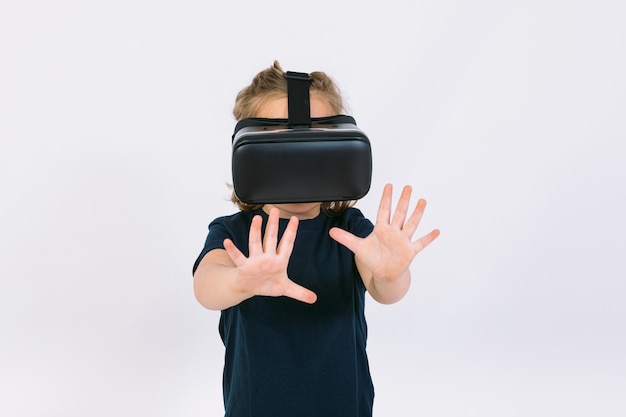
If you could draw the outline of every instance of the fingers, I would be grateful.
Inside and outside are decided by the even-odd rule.
[[[408,212],[409,204],[412,191],[412,186],[404,186],[397,206],[392,218],[391,219],[392,199],[392,184],[386,184],[384,188],[382,197],[379,206],[378,214],[376,219],[377,223],[391,224],[393,226],[402,229]]]
[[[262,216],[256,215],[253,219],[251,225],[249,233],[249,256],[255,256],[263,253],[263,249],[261,237]]]
[[[405,236],[410,240],[416,231],[421,221],[427,202],[423,199],[419,199],[413,211],[408,219],[406,219],[408,212],[411,194],[412,194],[412,187],[407,185],[403,189],[396,208],[392,218],[391,217],[392,193],[392,184],[386,184],[384,188],[376,221],[378,225],[389,225],[396,229],[400,229]],[[353,247],[358,243],[358,238],[346,236],[347,232],[342,231],[340,232],[332,232],[331,235],[335,240],[354,251]],[[436,229],[412,244],[418,252],[428,245],[439,236],[439,230]]]
[[[405,186],[398,202],[398,205],[394,214],[393,219],[391,225],[402,229],[407,215],[412,189],[410,186]]]
[[[408,236],[412,237],[419,225],[425,209],[426,205],[426,201],[423,199],[419,199],[417,204],[413,212],[403,227],[403,229],[408,235]]]
[[[427,246],[433,241],[440,235],[440,231],[437,229],[435,229],[415,242],[412,243],[414,250],[418,253]]]
[[[377,214],[376,223],[380,223],[389,224],[390,220],[391,208],[392,184],[386,184],[383,190],[383,195],[382,195]]]
[[[294,216],[291,217],[283,235],[280,241],[277,251],[279,255],[289,258],[293,249],[297,232],[298,224],[298,218]]]
[[[392,191],[392,184],[387,184],[384,188],[383,195],[379,207],[377,218],[377,223],[389,224],[394,227],[402,230],[410,237],[414,234],[418,227],[427,203],[424,199],[419,199],[414,210],[408,220],[406,220],[408,212],[410,200],[412,192],[412,187],[408,185],[404,186],[395,211],[391,219]]]
[[[272,208],[269,215],[266,228],[263,244],[263,252],[267,252],[269,250],[275,251],[277,246],[278,224],[278,214],[279,212],[277,208]]]
[[[279,210],[273,207],[269,214],[264,236],[261,238],[262,230],[262,217],[258,215],[253,218],[249,234],[249,244],[250,256],[255,256],[263,253],[274,252],[286,251],[290,254],[294,243],[298,225],[298,220],[295,216],[291,218],[279,244],[278,243],[279,215]]]

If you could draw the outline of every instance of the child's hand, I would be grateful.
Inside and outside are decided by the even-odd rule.
[[[247,257],[238,249],[230,239],[224,240],[224,247],[237,268],[237,279],[240,290],[250,296],[258,295],[269,296],[286,296],[310,304],[314,303],[317,298],[316,294],[290,280],[287,274],[287,266],[292,252],[298,225],[298,220],[295,216],[291,218],[281,240],[278,245],[278,229],[279,209],[273,208],[270,213],[263,241],[261,235],[262,217],[257,215],[253,218],[249,234],[249,256]]]
[[[330,233],[331,237],[351,250],[354,254],[358,265],[362,265],[361,270],[367,270],[372,277],[364,277],[365,282],[370,278],[384,284],[388,284],[400,279],[407,274],[411,263],[416,255],[439,235],[439,230],[435,229],[428,234],[413,242],[412,238],[419,224],[427,202],[420,199],[409,219],[405,222],[408,211],[410,197],[412,191],[410,186],[405,186],[398,203],[395,213],[391,219],[392,191],[392,184],[387,184],[384,189],[379,208],[374,229],[368,237],[360,238],[344,230],[337,228],[331,229]]]

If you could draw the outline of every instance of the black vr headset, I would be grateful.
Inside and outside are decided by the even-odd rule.
[[[356,125],[354,118],[344,115],[311,119],[310,114],[310,75],[305,73],[287,72],[288,92],[288,119],[248,118],[237,122],[232,139],[232,171],[234,192],[241,201],[255,204],[340,201],[358,199],[366,195],[370,188],[372,171],[372,159],[369,139]]]

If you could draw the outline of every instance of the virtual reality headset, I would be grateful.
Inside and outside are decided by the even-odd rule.
[[[287,72],[288,94],[288,119],[247,118],[237,122],[232,138],[232,165],[233,187],[236,196],[245,203],[264,204],[357,200],[366,195],[370,188],[372,172],[372,157],[369,139],[357,126],[354,117],[343,115],[311,119],[310,114],[310,75],[305,73]]]

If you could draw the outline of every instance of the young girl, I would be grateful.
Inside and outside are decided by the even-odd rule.
[[[233,197],[241,211],[233,215],[218,218],[211,223],[204,248],[194,265],[194,290],[197,300],[208,309],[221,311],[219,331],[226,349],[223,384],[226,417],[363,417],[372,415],[374,393],[366,352],[367,327],[364,315],[365,291],[378,302],[387,304],[399,301],[408,291],[411,280],[409,266],[416,255],[439,235],[438,229],[417,240],[412,240],[425,208],[425,200],[419,200],[414,210],[409,214],[410,187],[404,187],[392,216],[392,188],[389,184],[384,188],[375,226],[348,202],[248,205]],[[276,61],[273,66],[257,74],[252,83],[238,94],[234,111],[237,120],[251,117],[287,118],[287,83],[280,65]],[[311,76],[310,99],[311,117],[324,117],[343,113],[343,102],[336,86],[323,72],[312,72]]]

